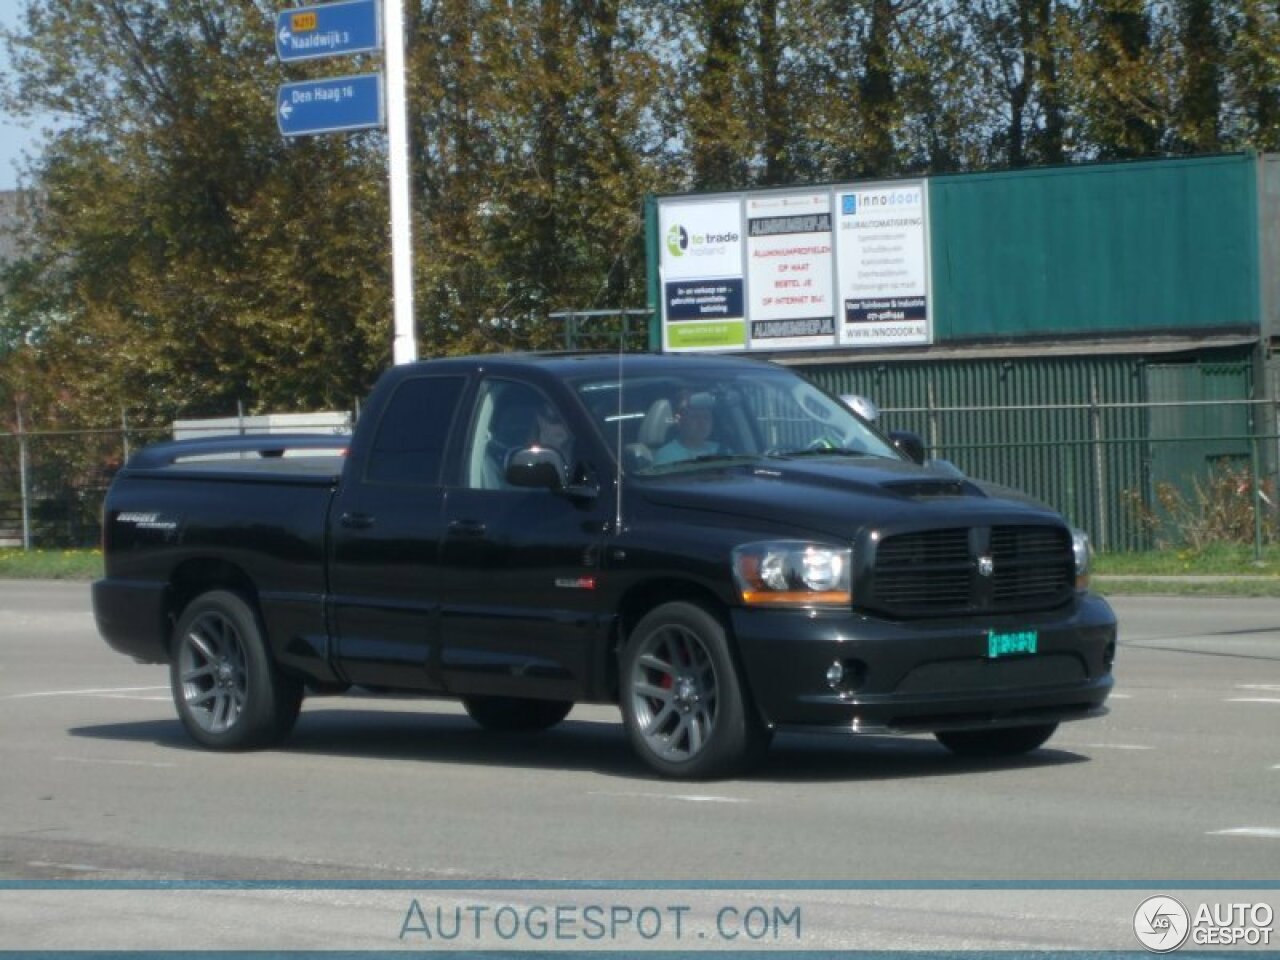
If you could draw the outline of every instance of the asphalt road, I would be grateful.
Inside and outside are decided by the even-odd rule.
[[[746,780],[690,785],[654,779],[631,753],[614,708],[578,707],[562,726],[546,734],[501,736],[480,732],[453,703],[369,696],[308,700],[292,739],[272,751],[228,756],[195,749],[182,732],[169,699],[165,667],[137,665],[108,649],[95,633],[86,585],[0,582],[0,877],[12,879],[456,880],[815,881],[1276,881],[1280,868],[1280,600],[1117,598],[1122,630],[1111,716],[1064,726],[1043,750],[1015,761],[979,762],[955,759],[929,738],[778,737],[764,766]]]

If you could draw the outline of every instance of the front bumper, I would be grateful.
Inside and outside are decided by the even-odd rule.
[[[1105,714],[1104,703],[1113,686],[1111,667],[1115,655],[1116,621],[1110,607],[1099,597],[1084,594],[1065,610],[1019,615],[974,615],[964,619],[890,621],[859,614],[737,608],[730,616],[753,699],[764,721],[772,727],[863,733],[900,733],[1026,725],[1086,718]],[[1038,635],[1037,653],[994,658],[988,657],[988,633],[1032,631]],[[841,663],[845,678],[834,688],[826,675],[833,663]]]

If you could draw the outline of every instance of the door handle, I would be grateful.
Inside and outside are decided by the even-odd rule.
[[[362,530],[371,528],[375,525],[375,520],[374,516],[364,513],[348,513],[341,514],[340,519],[341,525],[345,528],[358,530]]]
[[[448,526],[448,532],[449,536],[457,538],[474,539],[483,537],[486,531],[486,526],[483,522],[462,520],[451,522]]]

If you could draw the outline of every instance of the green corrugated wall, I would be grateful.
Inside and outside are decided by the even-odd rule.
[[[1153,330],[1257,329],[1260,318],[1256,157],[1239,155],[933,177],[929,182],[935,343],[1009,337],[1132,334]]]
[[[1152,505],[1153,463],[1170,465],[1169,478],[1184,487],[1202,466],[1232,444],[1207,433],[1188,433],[1192,427],[1235,429],[1239,423],[1204,424],[1208,411],[1171,408],[1156,413],[1157,421],[1183,436],[1210,437],[1204,441],[1173,444],[1152,443],[1149,409],[1139,406],[1175,387],[1178,399],[1248,399],[1253,384],[1246,351],[1214,364],[1185,363],[1151,364],[1136,356],[1108,356],[889,362],[807,366],[801,371],[831,392],[866,394],[885,411],[880,424],[887,430],[906,429],[920,434],[933,455],[952,460],[969,475],[1022,489],[1056,508],[1090,533],[1096,546],[1109,551],[1147,548],[1151,541],[1141,522],[1142,508]]]

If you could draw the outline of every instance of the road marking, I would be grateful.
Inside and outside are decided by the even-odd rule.
[[[143,761],[114,759],[73,757],[69,756],[56,756],[55,760],[63,762],[69,762],[87,764],[135,766],[162,768],[171,768],[177,764],[166,762]]]
[[[635,792],[621,792],[589,791],[589,795],[600,796],[682,801],[696,803],[750,803],[750,799],[710,795],[687,795]]]
[[[166,686],[145,686],[143,687],[106,688],[47,691],[0,696],[0,700],[14,700],[61,696],[102,695],[152,691],[170,689]]]
[[[1252,828],[1246,827],[1212,831],[1207,835],[1214,836],[1239,836],[1252,838],[1275,839],[1280,839],[1280,828]]]
[[[1271,703],[1280,704],[1280,698],[1229,698],[1224,702],[1235,703]]]
[[[1146,745],[1122,744],[1094,743],[1078,744],[1076,747],[1082,749],[1109,749],[1135,751],[1142,751],[1156,749],[1152,746]]]
[[[1273,691],[1280,692],[1280,685],[1274,684],[1237,684],[1234,689],[1245,690],[1250,690]]]
[[[28,865],[33,867],[42,868],[50,868],[81,873],[99,873],[104,871],[104,868],[90,865],[78,864],[61,863],[46,861],[29,861]]]
[[[1119,699],[1123,700],[1132,699],[1132,695],[1125,693],[1113,693],[1110,695],[1110,699],[1115,700]]]

